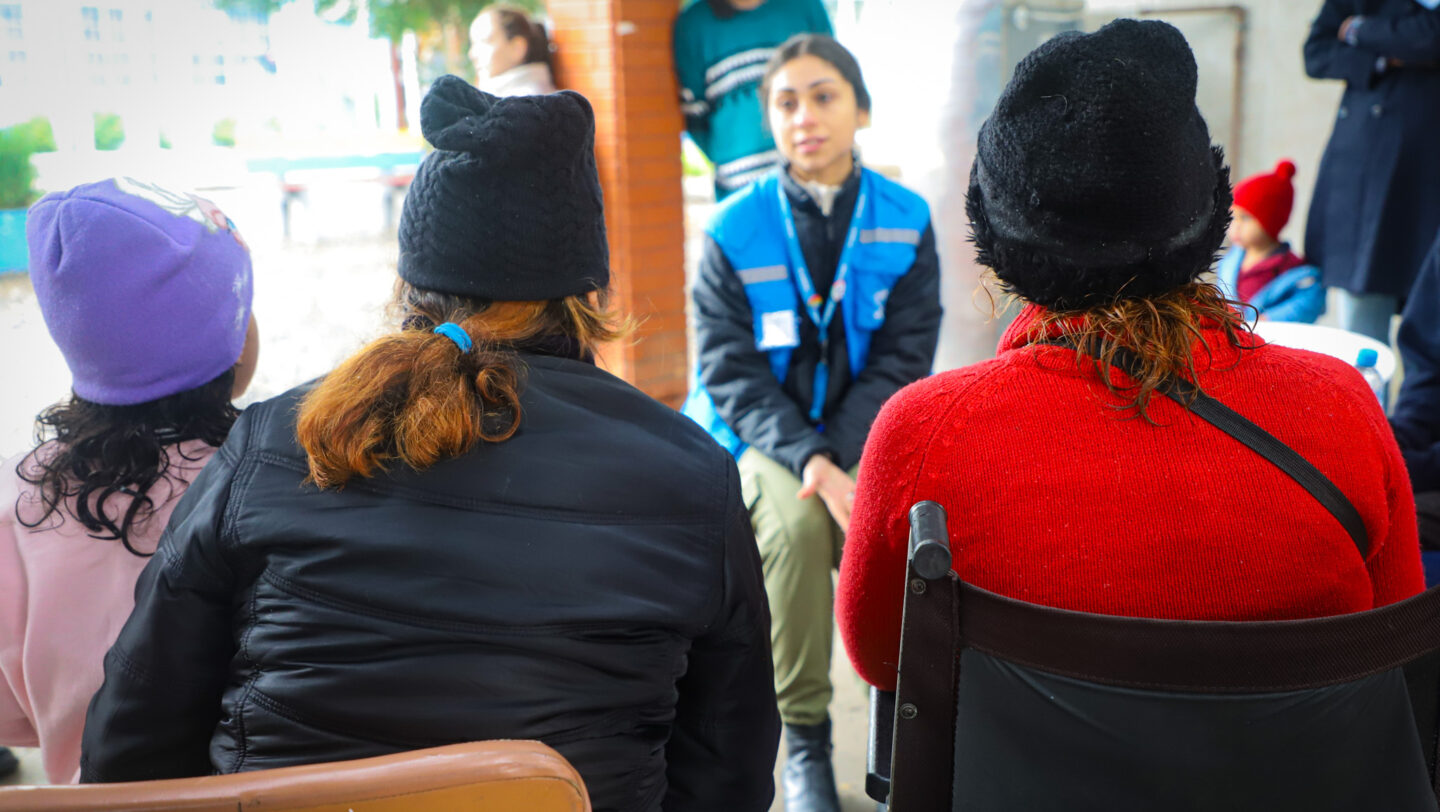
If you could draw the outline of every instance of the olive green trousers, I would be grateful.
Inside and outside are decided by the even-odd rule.
[[[781,720],[787,724],[814,725],[826,720],[833,692],[830,677],[834,616],[834,585],[832,573],[839,565],[845,536],[818,495],[801,501],[795,497],[802,483],[789,469],[751,447],[737,460],[745,503],[749,511],[762,562],[763,575],[771,612],[771,635],[775,685]]]

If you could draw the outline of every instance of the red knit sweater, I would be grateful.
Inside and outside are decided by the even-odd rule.
[[[1218,329],[1205,332],[1215,359],[1195,353],[1202,389],[1297,450],[1346,493],[1364,519],[1371,546],[1364,561],[1343,528],[1306,490],[1257,454],[1162,396],[1154,398],[1148,410],[1158,425],[1120,415],[1092,369],[1082,373],[1068,348],[1024,346],[1023,336],[1036,311],[1032,305],[1005,334],[998,358],[914,383],[893,397],[878,415],[862,457],[857,498],[842,563],[836,613],[846,648],[861,677],[882,688],[894,689],[902,608],[909,507],[919,500],[934,499],[947,509],[955,570],[968,582],[994,592],[1049,606],[1114,615],[1211,620],[1295,619],[1364,610],[1401,600],[1423,590],[1414,505],[1404,465],[1378,402],[1360,375],[1345,363],[1312,353],[1269,345],[1242,352],[1229,347]]]

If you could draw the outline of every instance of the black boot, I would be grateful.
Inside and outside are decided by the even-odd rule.
[[[12,751],[8,748],[0,747],[0,779],[11,776],[19,770],[19,761]]]
[[[787,757],[782,776],[785,798],[785,812],[839,812],[840,807],[832,764],[831,723],[828,719],[817,725],[796,725],[788,724],[784,726],[787,749]]]

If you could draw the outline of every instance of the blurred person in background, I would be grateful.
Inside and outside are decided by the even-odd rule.
[[[596,811],[767,810],[780,725],[772,685],[768,614],[759,560],[734,460],[685,418],[595,365],[596,349],[622,329],[605,302],[610,275],[591,106],[577,93],[498,99],[448,75],[434,84],[420,106],[423,134],[436,149],[421,163],[401,217],[397,325],[321,379],[245,410],[228,441],[179,505],[155,559],[141,577],[137,605],[106,661],[106,675],[86,718],[82,779],[97,782],[202,775],[359,758],[474,740],[535,739],[551,745],[579,769]]]
[[[46,324],[73,375],[73,396],[40,415],[36,430],[48,440],[0,468],[0,742],[38,747],[50,783],[77,782],[85,709],[102,679],[102,660],[133,606],[136,581],[183,493],[212,458],[239,415],[231,401],[245,390],[255,370],[259,338],[251,311],[252,273],[250,254],[229,220],[207,200],[119,177],[45,196],[28,211],[29,273]]]
[[[1429,550],[1440,550],[1440,232],[1438,232],[1407,301],[1397,336],[1404,374],[1390,421],[1406,463],[1416,498],[1422,544]]]
[[[544,25],[530,17],[523,9],[504,3],[496,3],[488,6],[479,13],[471,25],[469,56],[476,70],[478,88],[498,97],[555,93],[550,43]]]
[[[861,165],[854,151],[855,132],[869,123],[870,97],[858,65],[845,48],[826,35],[801,34],[777,49],[760,82],[782,166],[722,203],[710,225],[693,295],[698,353],[697,380],[683,409],[738,459],[742,485],[762,557],[771,609],[776,692],[785,729],[787,761],[783,772],[786,812],[835,812],[839,803],[831,763],[830,668],[834,610],[832,572],[839,564],[855,488],[853,472],[876,412],[900,387],[930,373],[941,316],[938,263],[928,207],[921,197]]]
[[[1231,247],[1222,257],[1217,268],[1217,282],[1227,297],[1251,305],[1260,319],[1313,323],[1325,310],[1325,296],[1319,270],[1293,253],[1288,242],[1281,242],[1280,236],[1291,214],[1294,193],[1292,182],[1296,169],[1292,161],[1282,159],[1272,172],[1250,176],[1235,186],[1230,225],[1227,234]]]
[[[765,126],[764,103],[758,92],[758,83],[777,46],[793,35],[807,32],[831,34],[834,28],[820,0],[695,0],[679,14],[674,31],[674,57],[687,133],[715,168],[714,180],[716,200],[721,200],[770,171],[781,159]]]
[[[1389,344],[1391,322],[1412,286],[1440,219],[1440,151],[1436,146],[1440,131],[1440,0],[1325,0],[1304,46],[1305,69],[1310,78],[1344,80],[1345,89],[1319,170],[1309,212],[1304,246],[1307,259],[1322,268],[1325,284],[1339,289],[1337,316],[1341,327]]]
[[[1403,461],[1371,388],[1348,362],[1266,343],[1248,330],[1234,302],[1200,277],[1209,270],[1227,228],[1231,198],[1227,168],[1196,105],[1197,65],[1180,31],[1160,21],[1116,20],[1092,34],[1062,33],[1025,56],[981,132],[967,199],[977,256],[1026,307],[1007,331],[995,359],[937,375],[903,389],[885,405],[866,444],[836,609],[846,649],[862,678],[887,691],[895,688],[905,587],[909,507],[932,499],[949,511],[953,570],[968,583],[1001,595],[1060,609],[1135,617],[1227,621],[1300,619],[1361,611],[1401,601],[1424,588],[1413,505]],[[1289,446],[1336,486],[1360,514],[1365,538],[1358,542],[1325,506],[1275,464],[1162,393],[1181,377]]]

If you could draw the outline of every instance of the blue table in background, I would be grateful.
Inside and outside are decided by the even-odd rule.
[[[282,189],[282,202],[283,233],[288,238],[290,234],[290,211],[292,202],[305,193],[306,183],[298,181],[291,173],[311,173],[315,171],[369,169],[375,170],[375,180],[385,185],[385,226],[387,230],[394,226],[395,202],[403,195],[424,155],[422,151],[410,150],[364,154],[316,155],[297,157],[280,156],[253,158],[246,160],[246,168],[253,173],[274,173]]]

